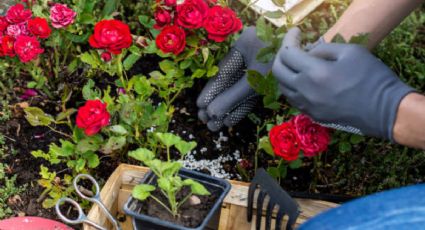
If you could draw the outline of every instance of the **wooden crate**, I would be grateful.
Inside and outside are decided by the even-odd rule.
[[[133,187],[139,183],[149,168],[131,165],[121,164],[114,172],[103,187],[101,193],[101,198],[107,208],[111,211],[113,215],[124,215],[122,208],[130,195]],[[226,197],[221,208],[221,213],[217,214],[215,218],[211,222],[209,228],[213,229],[226,230],[254,229],[256,223],[248,223],[246,220],[247,193],[249,184],[236,181],[230,181],[232,185],[232,189]],[[301,208],[302,212],[297,221],[297,226],[313,216],[330,208],[338,206],[336,204],[323,201],[300,199],[296,199]],[[93,221],[110,229],[113,229],[106,218],[95,204],[88,214],[88,218]],[[126,216],[125,221],[121,223],[124,230],[133,230],[130,216]],[[85,224],[83,230],[89,230],[95,229]],[[253,219],[255,220],[255,215]]]
[[[268,11],[273,11],[280,10],[286,12],[286,16],[289,16],[294,24],[298,23],[305,17],[309,14],[321,4],[325,1],[323,0],[286,0],[285,7],[279,7],[275,5],[271,0],[250,0],[249,5],[251,9],[260,14],[263,14]],[[287,24],[286,17],[278,18],[270,18],[266,17],[267,21],[268,20],[276,26],[278,27]]]

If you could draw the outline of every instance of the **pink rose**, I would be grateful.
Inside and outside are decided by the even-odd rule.
[[[298,138],[301,148],[304,152],[304,156],[308,157],[312,157],[317,155],[322,152],[326,151],[331,139],[330,136],[329,129],[313,122],[308,116],[304,115],[298,115],[293,118],[292,122],[295,128],[295,132]]]
[[[7,21],[11,24],[18,24],[24,22],[25,22],[31,18],[32,17],[32,13],[31,10],[27,9],[25,9],[24,5],[20,4],[17,4],[13,6],[8,9],[6,16]]]
[[[6,32],[6,34],[15,38],[16,38],[21,35],[29,35],[30,33],[28,29],[27,24],[25,21],[24,23],[18,24],[13,24],[8,26]]]
[[[36,37],[33,37],[22,35],[16,39],[14,46],[15,51],[20,60],[25,63],[38,58],[38,55],[44,52],[44,51],[41,47],[39,42]]]
[[[56,3],[50,10],[50,17],[52,24],[53,28],[63,28],[73,23],[77,14],[76,12],[69,8],[68,8],[66,4],[62,4]]]

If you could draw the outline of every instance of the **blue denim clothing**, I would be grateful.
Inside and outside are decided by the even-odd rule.
[[[301,230],[348,230],[362,230],[371,229],[376,230],[383,229],[388,230],[421,229],[425,229],[425,184],[421,184],[387,191],[378,193],[354,200],[340,206],[340,207],[332,209],[315,217],[308,221],[299,228]]]

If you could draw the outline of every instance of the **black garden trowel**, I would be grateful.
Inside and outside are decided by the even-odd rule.
[[[277,205],[278,209],[276,217],[275,228],[277,230],[281,229],[282,221],[285,215],[289,216],[286,226],[286,230],[292,230],[300,213],[299,205],[291,197],[263,168],[258,169],[256,174],[250,185],[248,195],[248,207],[247,214],[248,222],[251,222],[253,214],[255,194],[255,190],[259,190],[258,195],[256,198],[256,230],[261,230],[261,225],[263,209],[263,203],[268,200],[265,219],[266,217],[265,229],[270,230],[271,226],[273,211]],[[266,199],[267,196],[270,199]]]

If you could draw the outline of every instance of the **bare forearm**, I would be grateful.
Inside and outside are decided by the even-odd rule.
[[[394,125],[393,132],[393,136],[396,142],[400,144],[412,147],[418,148],[425,149],[425,96],[416,93],[409,94],[402,100],[398,109],[397,117]]]
[[[405,18],[408,15],[425,0],[354,0],[338,21],[324,36],[325,41],[330,42],[336,34],[341,34],[347,41],[353,36],[363,33],[369,34],[368,48],[373,48]]]

